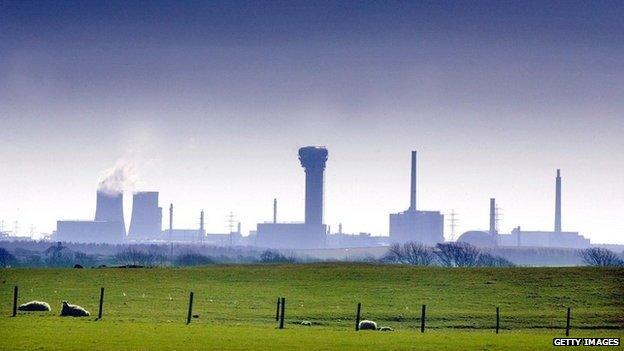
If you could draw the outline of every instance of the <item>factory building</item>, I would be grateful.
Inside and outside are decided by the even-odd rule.
[[[256,230],[255,245],[262,247],[297,249],[325,247],[327,227],[323,222],[324,190],[324,173],[329,152],[323,147],[309,146],[300,148],[298,153],[300,162],[305,171],[305,223],[278,223],[276,219],[276,204],[274,200],[274,221],[267,223],[259,223]]]
[[[495,226],[495,200],[490,198],[490,227],[489,231],[470,231],[463,234],[458,238],[458,242],[466,242],[477,246],[486,247],[499,245],[502,246],[546,247],[569,248],[585,248],[590,247],[590,240],[584,237],[577,232],[568,232],[562,231],[561,184],[561,174],[559,168],[556,173],[555,186],[555,218],[553,231],[523,231],[519,226],[513,229],[510,234],[499,234]]]
[[[133,195],[133,200],[132,213],[128,235],[128,239],[138,241],[153,240],[160,239],[162,227],[162,210],[158,202],[159,192],[138,192]]]
[[[123,213],[123,197],[122,193],[117,193],[111,194],[100,191],[97,192],[95,221],[57,221],[57,228],[53,235],[54,241],[93,243],[122,243],[125,239],[126,235],[124,218]]]
[[[410,207],[405,211],[398,213],[390,214],[389,219],[389,230],[390,242],[394,243],[415,242],[419,242],[426,245],[434,245],[444,241],[443,230],[444,216],[438,211],[421,211],[417,209],[417,155],[416,151],[412,151],[411,156],[410,199]]]

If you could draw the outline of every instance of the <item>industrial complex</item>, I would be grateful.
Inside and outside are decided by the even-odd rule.
[[[207,233],[204,227],[204,210],[199,211],[199,227],[186,229],[174,228],[174,206],[170,203],[168,209],[168,227],[163,229],[163,212],[159,202],[159,193],[154,191],[134,192],[129,228],[127,236],[123,211],[123,196],[122,192],[112,193],[99,189],[96,194],[95,220],[59,220],[51,239],[55,241],[113,243],[174,242],[219,245],[241,245],[280,249],[295,249],[356,248],[386,246],[393,243],[416,242],[431,246],[444,242],[444,215],[439,211],[424,211],[417,208],[417,151],[411,151],[410,205],[405,211],[389,214],[389,236],[375,236],[368,233],[345,234],[340,223],[337,232],[332,233],[329,226],[324,222],[324,198],[325,170],[329,154],[327,148],[320,146],[307,146],[299,149],[298,158],[305,175],[305,210],[303,222],[285,222],[277,220],[277,199],[273,199],[273,220],[257,224],[256,229],[249,231],[248,235],[242,235],[240,223],[234,226],[231,220],[229,231],[224,233]],[[555,206],[554,227],[552,231],[527,231],[517,227],[507,234],[498,232],[496,217],[496,200],[492,197],[489,204],[489,230],[467,230],[457,240],[482,247],[547,247],[584,248],[590,246],[590,241],[579,233],[562,230],[561,197],[561,173],[558,169],[555,180]]]
[[[489,231],[474,230],[466,232],[458,238],[458,242],[464,242],[483,247],[505,246],[510,247],[549,247],[572,248],[586,248],[590,246],[590,240],[582,236],[577,232],[570,232],[562,231],[561,186],[561,174],[559,168],[556,173],[555,186],[555,207],[554,226],[553,231],[527,231],[521,230],[520,226],[516,227],[508,234],[504,234],[498,233],[496,226],[496,202],[494,198],[490,198]]]

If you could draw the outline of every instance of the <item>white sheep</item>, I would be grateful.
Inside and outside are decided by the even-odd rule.
[[[394,331],[394,329],[390,327],[386,326],[383,326],[378,329],[380,331]]]
[[[361,330],[378,330],[376,322],[368,320],[363,320],[359,322],[358,329]]]
[[[67,301],[63,301],[62,304],[61,316],[68,316],[79,317],[90,316],[90,313],[86,310],[80,306],[67,303]]]
[[[18,310],[23,311],[51,311],[51,307],[50,306],[47,302],[39,301],[32,301],[22,304],[18,307]]]
[[[310,321],[305,320],[300,323],[303,326],[311,326],[312,324],[312,322]]]

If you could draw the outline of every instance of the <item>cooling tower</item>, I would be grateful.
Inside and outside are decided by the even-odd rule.
[[[323,224],[323,204],[324,182],[324,171],[328,155],[328,151],[323,147],[308,146],[300,148],[298,153],[300,162],[306,173],[305,198],[305,224]]]
[[[128,234],[129,238],[136,239],[154,239],[158,238],[161,232],[162,222],[162,209],[158,205],[158,192],[138,192],[133,195],[132,215]]]
[[[107,233],[107,238],[103,238],[103,241],[110,242],[123,241],[125,237],[125,225],[123,213],[123,197],[122,193],[110,194],[104,192],[98,191],[97,194],[95,221],[118,223],[115,230],[111,230],[110,233]]]

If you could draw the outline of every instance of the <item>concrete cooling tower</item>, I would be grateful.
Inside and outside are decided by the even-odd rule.
[[[133,195],[133,200],[132,215],[128,235],[128,239],[135,240],[143,240],[158,239],[161,233],[162,225],[162,208],[158,206],[158,192],[138,192]]]
[[[109,222],[116,223],[113,230],[109,233],[106,234],[107,238],[103,238],[103,241],[108,242],[120,242],[124,240],[126,235],[123,211],[123,194],[121,193],[109,194],[104,192],[98,191],[97,194],[95,221],[98,222]]]

